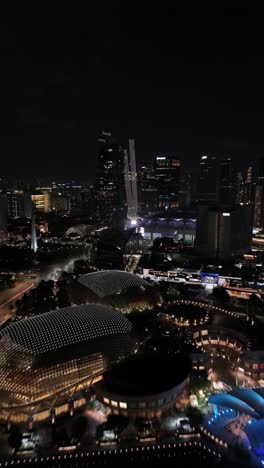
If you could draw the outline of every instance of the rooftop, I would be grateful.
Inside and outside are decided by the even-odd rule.
[[[0,333],[0,343],[8,340],[21,347],[34,355],[39,355],[75,344],[106,336],[130,333],[132,330],[132,326],[125,316],[108,306],[97,304],[86,304],[63,308],[49,312],[13,323],[4,328]]]
[[[179,353],[166,353],[155,352],[151,353],[138,354],[126,360],[116,367],[106,373],[104,379],[103,384],[106,390],[112,393],[138,396],[143,395],[150,395],[166,391],[172,389],[186,379],[191,369],[191,364],[187,355]]]
[[[107,270],[91,273],[86,274],[80,277],[78,281],[83,285],[88,288],[98,296],[102,298],[113,294],[117,294],[131,287],[150,287],[150,284],[143,279],[136,275],[132,273],[127,272],[120,270]]]

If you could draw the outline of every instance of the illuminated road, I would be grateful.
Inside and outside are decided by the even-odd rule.
[[[0,325],[12,316],[12,313],[10,309],[10,305],[15,302],[18,298],[28,291],[33,287],[34,287],[35,283],[31,281],[22,281],[24,282],[20,282],[13,288],[9,288],[5,290],[0,292]]]

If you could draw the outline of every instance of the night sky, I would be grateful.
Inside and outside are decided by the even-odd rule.
[[[22,1],[10,5],[0,18],[1,52],[1,133],[0,138],[1,176],[21,178],[27,177],[76,178],[92,181],[95,167],[97,131],[102,128],[111,130],[121,144],[125,144],[129,137],[135,137],[137,160],[146,161],[156,154],[165,153],[179,156],[186,168],[196,168],[201,154],[230,155],[243,168],[247,162],[264,155],[264,64],[263,18],[262,9],[217,9],[194,9],[188,1],[185,10],[172,5],[179,2],[160,2],[157,9],[148,1],[145,9],[133,6],[133,1],[122,7],[122,2],[100,2],[98,9],[86,9],[77,2],[38,2],[37,9],[28,9]],[[92,2],[83,2],[87,7]]]

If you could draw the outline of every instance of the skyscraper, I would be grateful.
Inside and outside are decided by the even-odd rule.
[[[241,204],[230,207],[213,206],[206,204],[200,204],[198,208],[197,228],[196,243],[197,251],[206,257],[213,257],[226,259],[239,252],[247,250],[250,246],[252,236],[253,212],[253,204]]]
[[[161,210],[176,208],[179,206],[180,177],[180,160],[173,157],[163,156],[155,156],[154,168],[155,172],[156,184],[158,195],[158,209]]]
[[[235,170],[232,164],[231,158],[227,156],[220,160],[219,174],[218,193],[218,199],[219,203],[224,204],[233,204],[237,202],[238,193],[236,193],[238,189],[237,181],[235,175]]]
[[[245,178],[243,181],[242,193],[242,197],[241,202],[245,203],[249,203],[252,201],[253,193],[253,169],[251,164],[247,169]]]
[[[6,194],[4,193],[0,193],[0,240],[5,238],[7,234],[7,201]]]
[[[141,211],[145,214],[151,214],[157,210],[158,202],[158,193],[155,174],[153,164],[146,164],[141,166],[139,170],[139,199]]]
[[[137,177],[136,165],[135,152],[135,141],[129,138],[129,159],[128,156],[127,150],[125,150],[124,155],[124,171],[125,183],[127,202],[127,218],[131,221],[132,225],[136,223],[136,219],[138,214],[138,200]]]
[[[24,206],[24,195],[22,191],[16,191],[12,192],[7,192],[7,206],[8,218],[12,219],[22,217],[25,215]]]
[[[263,226],[263,216],[264,206],[263,202],[264,198],[264,186],[259,184],[255,186],[254,209],[254,227],[258,228],[262,228]]]
[[[33,194],[32,192],[31,198],[33,205],[35,211],[40,212],[47,213],[50,211],[51,207],[51,189],[48,188],[44,189],[37,189]]]
[[[259,229],[263,229],[264,225],[264,158],[259,158],[256,162],[255,166],[254,183],[254,226]]]
[[[124,169],[124,157],[122,149],[118,143],[114,141],[110,132],[102,131],[98,138],[99,149],[98,151],[96,171],[95,198],[95,213],[96,219],[99,224],[107,224],[111,223],[114,217],[119,214],[120,215],[124,209],[125,205]]]
[[[200,160],[198,185],[197,189],[198,193],[198,199],[202,201],[216,201],[217,197],[217,159],[213,156],[203,155]]]

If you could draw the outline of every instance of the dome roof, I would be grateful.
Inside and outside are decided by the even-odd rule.
[[[113,294],[116,294],[131,287],[139,286],[146,287],[150,287],[150,284],[135,274],[119,270],[106,270],[104,271],[89,273],[84,275],[80,277],[78,281],[80,283],[88,288],[98,296],[101,297],[109,296]]]
[[[111,335],[120,335],[129,334],[132,330],[132,326],[128,319],[119,312],[108,306],[97,304],[85,304],[64,308],[49,312],[13,323],[3,329],[0,333],[0,341],[8,339],[15,344],[29,351],[34,355],[39,355],[75,344]]]

